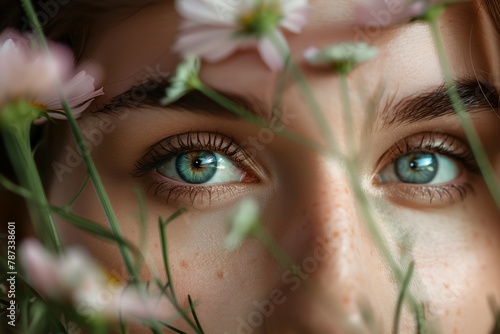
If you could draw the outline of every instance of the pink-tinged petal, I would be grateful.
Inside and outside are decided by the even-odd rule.
[[[94,87],[94,79],[83,71],[64,83],[72,69],[73,59],[70,51],[66,47],[48,42],[49,52],[36,46],[31,36],[21,34],[13,30],[6,30],[0,36],[0,85],[0,110],[4,102],[10,99],[24,99],[32,102],[37,105],[43,105],[54,110],[62,110],[59,98],[61,87],[68,98],[71,106],[78,109],[96,96],[101,95],[103,91],[96,91]]]
[[[61,282],[58,276],[59,269],[57,263],[54,259],[36,239],[27,239],[21,244],[19,253],[20,257],[20,262],[28,281],[31,282],[32,286],[40,292],[51,297],[56,297],[60,288]]]
[[[368,25],[381,28],[400,23],[406,22],[423,14],[431,3],[429,0],[419,0],[415,1],[405,0],[364,0],[358,3],[355,8],[355,25]]]
[[[265,64],[274,72],[276,72],[283,69],[284,65],[284,61],[279,51],[271,39],[265,38],[259,42],[258,49],[261,56]],[[286,41],[283,36],[280,32],[275,32],[275,38],[277,42],[284,46],[286,45]]]
[[[224,1],[218,0],[176,0],[176,8],[179,14],[185,18],[197,22],[211,25],[234,26],[236,11],[237,7],[233,7],[229,5]]]
[[[82,106],[88,107],[91,101],[96,97],[104,94],[103,89],[95,90],[95,79],[84,71],[80,71],[75,77],[64,83],[63,88],[63,92],[75,116],[83,111]],[[36,101],[45,105],[51,110],[56,110],[61,111],[63,110],[60,98],[57,94],[52,94],[39,97]],[[52,114],[53,118],[62,119],[65,117],[57,114]]]
[[[281,0],[283,9],[285,16],[280,25],[284,28],[290,31],[295,33],[299,33],[302,31],[303,27],[307,25],[309,13],[311,8],[307,5],[307,0]]]
[[[211,62],[216,62],[221,60],[233,53],[238,48],[238,44],[233,41],[232,42],[231,31],[225,28],[209,28],[204,30],[198,29],[197,30],[180,36],[173,49],[185,55],[192,54]]]

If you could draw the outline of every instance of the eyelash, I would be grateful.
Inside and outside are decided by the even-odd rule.
[[[378,170],[396,162],[396,160],[412,152],[423,152],[442,155],[451,158],[463,166],[467,172],[480,175],[480,171],[477,163],[470,148],[459,139],[450,135],[439,133],[421,133],[403,139],[397,143],[388,151],[384,155],[380,160]],[[436,199],[443,204],[449,203],[464,199],[469,191],[474,191],[469,179],[464,179],[462,170],[461,175],[452,184],[428,185],[418,185],[399,182],[393,182],[380,185],[387,190],[389,194],[405,198],[414,202],[416,200],[423,203],[432,204]]]
[[[181,154],[189,152],[201,150],[212,151],[223,155],[230,159],[236,166],[245,172],[254,175],[253,171],[256,169],[250,158],[236,142],[227,136],[214,132],[189,132],[182,134],[172,136],[152,145],[149,151],[139,160],[135,164],[135,170],[132,175],[136,177],[143,177],[149,174],[171,159]],[[180,199],[188,198],[192,205],[201,197],[201,203],[207,196],[209,206],[215,194],[219,200],[222,196],[229,198],[234,197],[242,187],[234,184],[189,185],[177,184],[173,180],[165,181],[165,177],[158,175],[151,176],[153,180],[149,186],[148,191],[153,190],[153,194],[156,196],[166,192],[167,204],[172,198],[176,201]]]

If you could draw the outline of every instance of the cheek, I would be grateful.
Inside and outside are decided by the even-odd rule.
[[[414,257],[416,265],[416,274],[414,283],[426,302],[426,315],[432,322],[439,322],[444,332],[451,333],[488,332],[493,324],[493,319],[488,302],[489,297],[500,298],[500,266],[497,261],[500,250],[497,240],[500,236],[500,227],[497,222],[499,218],[494,204],[486,198],[473,198],[457,206],[440,217],[433,217],[429,215],[420,214],[420,219],[413,218],[415,223],[421,223],[421,229],[416,238],[414,249]],[[486,189],[476,189],[477,194],[487,194]]]

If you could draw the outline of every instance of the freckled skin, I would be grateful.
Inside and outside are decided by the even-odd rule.
[[[375,332],[390,332],[398,290],[359,212],[345,167],[335,161],[276,135],[255,158],[264,171],[259,184],[250,184],[247,192],[258,199],[263,209],[263,223],[283,249],[297,265],[295,273],[285,271],[259,242],[250,239],[234,253],[227,253],[222,246],[226,231],[226,214],[240,197],[220,201],[209,207],[199,206],[168,226],[167,232],[173,280],[182,305],[186,307],[188,293],[196,302],[198,315],[207,333],[242,333],[241,320],[248,323],[256,310],[264,315],[262,323],[253,328],[253,333],[368,333],[360,318],[360,311],[367,311],[373,315]],[[463,200],[433,208],[417,204],[406,205],[380,194],[369,181],[365,189],[373,205],[373,210],[390,248],[397,252],[410,252],[416,266],[412,292],[426,305],[426,317],[444,333],[487,333],[494,323],[486,300],[490,295],[500,300],[500,266],[499,262],[500,216],[483,182],[477,177],[471,177],[473,190]],[[441,83],[440,71],[428,29],[422,24],[382,31],[369,41],[380,48],[382,56],[361,66],[349,76],[355,128],[360,160],[359,181],[373,178],[378,160],[397,141],[408,135],[439,129],[459,129],[456,119],[444,119],[408,126],[401,126],[385,132],[363,131],[367,121],[366,99],[375,96],[378,88],[401,97]],[[258,134],[258,129],[246,124],[204,115],[188,117],[169,111],[156,112],[130,112],[124,120],[115,120],[116,127],[92,153],[119,218],[124,236],[138,244],[140,232],[136,218],[137,207],[134,186],[148,187],[144,181],[129,176],[134,164],[149,146],[168,136],[189,131],[218,131],[240,142]],[[84,58],[102,66],[105,95],[96,102],[100,105],[144,78],[147,66],[161,65],[162,71],[173,72],[178,60],[169,48],[174,41],[178,19],[169,1],[160,5],[149,7],[117,25],[102,21],[91,38]],[[347,19],[352,12],[352,1],[313,0],[312,24],[302,35],[290,36],[290,46],[296,60],[303,69],[342,151],[347,151],[338,79],[335,75],[307,68],[301,61],[302,50],[312,45],[321,46],[356,38],[351,28],[338,28],[338,23]],[[470,26],[488,19],[476,13],[476,4],[466,4],[447,12],[441,22],[454,71],[459,75],[496,72],[487,64],[498,64],[498,44],[484,41],[480,35],[470,39],[478,45],[469,45]],[[203,64],[201,77],[208,85],[230,92],[245,92],[271,102],[278,77],[267,70],[254,51],[239,53],[218,64]],[[297,87],[289,84],[282,99],[286,110],[295,116],[286,128],[312,140],[322,141],[313,117]],[[164,273],[156,217],[167,217],[186,203],[166,203],[166,199],[148,194],[147,251],[160,272]],[[63,224],[61,228],[68,243],[83,243],[98,258],[122,277],[127,276],[115,248]],[[52,180],[49,191],[52,202],[62,204],[76,192],[85,176],[85,169],[81,166],[65,177],[64,183]],[[73,208],[78,212],[97,221],[105,221],[92,188],[88,186]],[[491,143],[499,143],[498,118],[486,118],[477,125]],[[406,308],[400,326],[402,333],[415,333],[414,320]],[[63,127],[54,127],[53,136],[66,145],[69,135]],[[500,165],[500,147],[490,144],[489,155],[496,166]],[[64,161],[64,144],[59,151],[53,153],[55,159]],[[185,331],[190,330],[179,321],[176,326]],[[145,269],[142,275],[147,280],[152,274]],[[258,311],[266,304],[267,311]]]

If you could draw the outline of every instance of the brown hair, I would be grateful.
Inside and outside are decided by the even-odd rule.
[[[497,0],[484,0],[485,4],[498,32],[500,33],[500,2]]]
[[[110,17],[110,12],[122,18],[132,15],[140,9],[153,3],[166,0],[40,0],[38,1],[32,1],[39,20],[48,38],[68,45],[73,51],[77,60],[81,57],[90,29],[94,22]],[[30,24],[23,10],[19,0],[0,0],[0,32],[7,28],[14,28],[23,32],[31,30]]]

